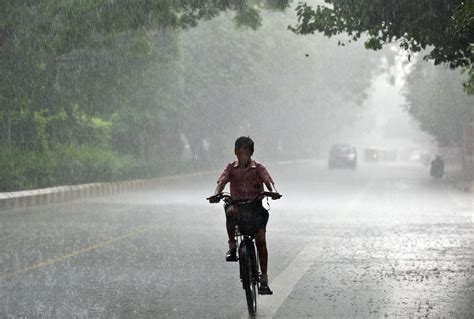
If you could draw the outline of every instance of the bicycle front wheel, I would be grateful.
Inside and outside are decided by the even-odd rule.
[[[245,245],[242,249],[242,254],[244,258],[241,259],[243,272],[242,277],[243,286],[246,294],[247,305],[248,307],[248,311],[251,316],[255,316],[257,311],[257,283],[255,279],[252,259],[255,258],[255,252],[248,248]]]
[[[249,286],[246,290],[246,297],[247,301],[248,311],[251,316],[255,316],[257,311],[257,285],[255,281],[251,279],[251,282]]]

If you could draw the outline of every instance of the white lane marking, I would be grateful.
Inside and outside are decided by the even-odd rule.
[[[272,318],[277,312],[302,277],[316,260],[322,251],[321,243],[308,242],[304,247],[293,260],[273,281],[270,279],[270,285],[274,293],[270,296],[257,296],[257,318]],[[372,179],[342,208],[344,211],[348,211],[352,209],[360,203],[369,189],[373,184]],[[242,314],[241,318],[250,318],[247,311]]]
[[[300,253],[295,258],[289,266],[277,277],[271,283],[271,287],[274,292],[274,294],[270,296],[263,296],[259,295],[257,298],[257,318],[272,318],[276,313],[292,291],[301,278],[308,270],[322,250],[320,243],[308,243]],[[248,314],[242,317],[247,318]]]

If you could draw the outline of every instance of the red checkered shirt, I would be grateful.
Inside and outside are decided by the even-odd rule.
[[[247,167],[240,166],[237,160],[227,165],[218,180],[217,184],[230,182],[230,192],[233,199],[252,199],[259,193],[264,190],[262,185],[265,183],[273,184],[273,181],[265,166],[253,160],[250,163]]]

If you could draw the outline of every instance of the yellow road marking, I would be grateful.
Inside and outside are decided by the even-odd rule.
[[[58,262],[60,262],[69,258],[78,256],[89,252],[99,248],[103,247],[116,241],[131,237],[145,232],[150,230],[154,227],[147,227],[138,229],[125,234],[87,247],[61,256],[49,259],[45,261],[40,262],[28,267],[11,272],[7,273],[0,273],[0,279],[8,279],[16,276],[19,274],[23,273],[40,268],[52,265]]]

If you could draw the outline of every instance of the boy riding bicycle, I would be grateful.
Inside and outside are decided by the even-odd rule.
[[[235,200],[248,200],[253,198],[264,190],[263,183],[271,193],[273,192],[274,182],[265,167],[261,164],[251,159],[254,151],[254,142],[248,137],[243,137],[238,138],[235,142],[235,148],[234,152],[238,160],[228,164],[219,178],[217,184],[214,195],[209,198],[209,202],[214,203],[219,201],[217,195],[221,193],[229,181],[231,197]],[[273,294],[268,285],[268,277],[267,273],[268,255],[266,244],[266,226],[269,216],[268,212],[262,205],[260,200],[257,206],[256,216],[257,224],[257,230],[255,236],[255,240],[257,248],[261,271],[259,294]],[[237,261],[235,233],[235,221],[237,212],[237,208],[231,205],[225,205],[226,223],[228,238],[229,250],[226,255],[226,261]],[[275,192],[272,198],[277,199],[282,196]]]

